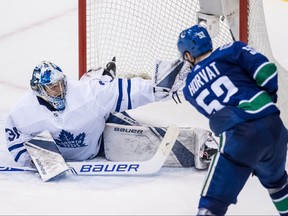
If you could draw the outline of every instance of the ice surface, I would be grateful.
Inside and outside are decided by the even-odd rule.
[[[0,173],[0,215],[7,215],[159,215],[196,215],[198,199],[206,172],[193,169],[163,168],[160,172],[152,176],[118,177],[78,177],[68,174],[64,177],[44,184],[39,177],[32,173],[10,174]],[[5,118],[10,108],[20,95],[27,89],[32,70],[36,64],[42,60],[49,60],[59,65],[71,79],[77,79],[78,61],[77,48],[77,0],[10,0],[8,1],[0,1],[0,58],[1,65],[0,81],[0,166],[15,165],[6,148],[4,129]],[[179,126],[195,125],[208,128],[207,121],[197,114],[194,109],[185,103],[179,106],[165,101],[159,109],[159,103],[139,108],[131,112],[141,121],[156,125],[166,125],[176,122]],[[280,0],[265,0],[265,8],[270,39],[274,56],[284,67],[288,68],[287,50],[288,50],[286,22],[288,18],[288,3]],[[261,187],[259,181],[255,178],[250,178],[238,199],[237,205],[232,205],[228,211],[227,215],[278,215],[265,189]],[[184,110],[188,116],[183,115]],[[160,113],[156,112],[160,109]]]

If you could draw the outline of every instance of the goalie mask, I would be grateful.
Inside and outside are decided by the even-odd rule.
[[[66,77],[58,66],[48,61],[43,61],[35,67],[32,74],[32,79],[30,80],[30,84],[31,88],[36,94],[36,95],[40,97],[50,104],[51,106],[57,110],[64,110],[65,108],[65,102],[66,88],[67,82]]]

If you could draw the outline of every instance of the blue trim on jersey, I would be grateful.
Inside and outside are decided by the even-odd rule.
[[[128,84],[127,90],[128,98],[128,109],[132,109],[131,94],[131,80],[129,79],[127,80]]]
[[[12,146],[11,146],[8,148],[9,152],[10,152],[18,148],[20,148],[24,146],[23,143],[19,143],[21,144],[16,144]]]
[[[19,151],[15,158],[15,162],[19,162],[18,161],[20,157],[23,153],[28,152],[26,151],[28,150],[24,149],[20,151]]]
[[[119,96],[117,101],[116,110],[114,111],[118,112],[120,111],[122,98],[123,98],[123,81],[122,79],[118,79],[118,86]]]

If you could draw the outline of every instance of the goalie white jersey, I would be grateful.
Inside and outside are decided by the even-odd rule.
[[[99,140],[105,127],[105,121],[111,112],[119,112],[141,106],[154,101],[153,88],[153,84],[151,80],[145,80],[140,78],[124,79],[115,79],[111,82],[105,82],[100,80],[84,81],[68,81],[67,85],[66,104],[65,110],[61,111],[54,111],[41,104],[41,100],[30,90],[23,96],[15,107],[10,112],[7,119],[5,131],[9,151],[13,156],[15,161],[22,165],[29,166],[30,161],[30,157],[25,148],[24,143],[46,130],[50,132],[58,147],[61,153],[66,160],[84,160],[93,158],[98,154],[100,146]]]

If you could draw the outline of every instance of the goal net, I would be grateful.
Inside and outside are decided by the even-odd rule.
[[[277,63],[273,57],[266,28],[262,0],[160,0],[79,0],[79,76],[89,69],[104,66],[115,56],[117,65],[117,76],[124,76],[131,73],[135,75],[144,74],[152,75],[154,66],[156,60],[172,61],[178,58],[177,41],[179,33],[183,30],[195,24],[199,21],[199,12],[214,13],[218,15],[219,29],[219,33],[213,39],[213,47],[216,48],[226,43],[233,41],[233,36],[237,39],[244,41],[257,50],[267,55],[271,61],[276,62],[278,66],[279,78],[279,103],[286,126],[288,126],[288,110],[287,112],[288,97],[285,98],[285,89],[288,85],[288,73]],[[219,10],[223,10],[223,15],[219,14]]]

